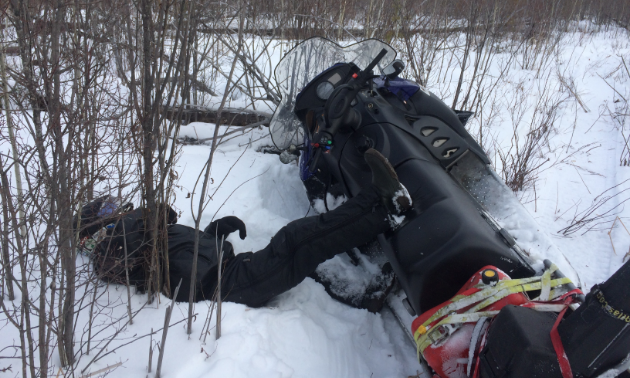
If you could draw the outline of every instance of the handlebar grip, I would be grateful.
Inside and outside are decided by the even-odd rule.
[[[375,58],[363,71],[366,74],[371,71],[373,70],[373,69],[382,59],[388,52],[387,49],[383,48],[381,51]]]

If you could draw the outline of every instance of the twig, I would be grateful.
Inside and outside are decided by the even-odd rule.
[[[601,75],[597,74],[611,89],[613,89],[626,103],[627,101],[623,95],[607,82]]]
[[[613,211],[627,202],[630,198],[625,198],[611,208],[598,214],[596,212],[610,200],[629,190],[629,187],[611,195],[604,195],[608,192],[630,181],[630,178],[604,191],[594,199],[590,207],[580,213],[575,215],[571,223],[566,227],[558,231],[559,232],[566,236],[579,230],[586,226],[586,225],[595,221],[601,221]],[[585,231],[586,233],[602,222],[598,222]],[[606,223],[610,221],[602,221]]]
[[[587,191],[588,191],[590,195],[591,193],[588,187],[583,179],[581,175],[575,166],[574,167],[574,168],[578,174],[581,180],[587,189]]]
[[[100,358],[97,361],[110,354],[114,353],[119,349],[138,341],[146,337],[148,337],[152,336],[152,333],[148,333],[142,336],[135,338],[132,340],[126,343],[119,345],[115,348],[109,351]],[[169,325],[168,328],[171,328],[187,320],[188,319],[183,319],[175,323]],[[161,328],[154,332],[153,333],[156,333],[160,331],[164,330],[164,328]],[[88,369],[87,368],[86,366],[86,368],[81,371],[83,372]],[[159,350],[159,345],[157,345],[157,346]],[[91,364],[93,361],[89,363]],[[197,315],[196,313],[195,316]]]
[[[125,268],[126,284],[128,300],[127,305],[127,309],[129,320],[129,324],[131,325],[133,324],[131,306],[130,282],[129,278],[128,263],[128,252],[126,236],[126,232],[124,219],[121,220],[123,230],[124,244],[124,256],[125,260],[124,262]]]
[[[617,220],[621,223],[628,234],[629,236],[630,234],[630,233],[623,222],[621,220],[617,215],[616,217],[609,231],[608,230],[608,235],[610,239],[613,250],[616,256],[617,255],[615,247],[612,239],[612,235],[611,234],[615,225],[617,221]]]
[[[250,128],[254,128],[260,126],[265,125],[265,121],[261,121],[249,125],[233,127],[234,129],[230,131],[218,136],[219,139],[223,139],[225,137]],[[200,143],[204,143],[210,141],[211,141],[215,138],[213,137],[208,138],[199,139],[198,142]]]
[[[202,353],[203,351],[206,355],[206,358],[203,360],[207,360],[211,357],[213,356],[216,351],[218,347],[218,343],[217,345],[216,343],[214,351],[210,354],[208,354],[202,347]]]
[[[151,373],[152,365],[153,346],[153,344],[152,337],[154,332],[152,327],[151,329],[150,340],[149,356],[148,365],[148,373]]]
[[[129,344],[129,343],[121,345],[115,348],[100,356],[101,353],[106,350],[109,345],[118,335],[122,330],[126,328],[128,321],[125,325],[115,332],[115,334],[109,339],[105,345],[96,355],[86,366],[85,368],[81,370],[81,373],[85,373],[85,372],[92,363],[96,362],[109,354],[113,353],[116,350],[125,345]],[[134,315],[134,318],[147,304],[146,302]]]
[[[625,68],[629,78],[630,78],[630,70],[629,70],[623,57],[623,56],[620,55],[620,56],[622,60],[622,62]]]
[[[573,95],[580,106],[581,106],[585,113],[588,113],[590,110],[583,102],[577,92],[573,88],[573,86],[568,84],[565,80],[565,79],[562,75],[558,73],[558,77],[561,84]]]
[[[213,216],[214,217],[210,220],[213,221],[217,214],[231,196],[232,195],[242,186],[248,182],[263,175],[267,173],[269,169],[266,170],[266,171],[245,181],[235,188],[226,199],[222,204],[217,210]]]
[[[222,180],[214,191],[210,197],[210,199],[213,199],[217,192],[221,187],[229,175],[230,175],[231,171],[236,165],[240,160],[247,150],[248,150],[249,146],[246,147],[241,154],[228,170],[228,171]],[[205,206],[204,209],[205,211]]]
[[[320,17],[313,15],[296,13],[293,15],[307,18],[311,18],[322,21],[327,22],[337,27],[341,31],[346,32],[355,42],[359,42],[360,40],[354,35],[345,27],[339,23],[336,22],[326,18]]]
[[[558,212],[558,207],[559,195],[559,191],[558,182],[557,184],[557,194],[556,203],[556,207],[554,211],[554,215],[556,215]]]
[[[86,378],[103,373],[111,370],[120,366],[122,366],[123,362],[119,362],[115,364],[96,371],[88,374],[83,375],[79,378]]]
[[[164,329],[162,335],[161,345],[159,351],[158,362],[156,372],[156,378],[160,378],[161,369],[164,353],[166,340],[169,327],[170,320],[175,301],[183,279],[180,279],[179,283],[175,290],[171,304],[166,310],[164,324],[165,322]]]
[[[224,235],[222,235],[221,240],[221,246],[217,249],[218,261],[218,272],[217,295],[217,309],[216,332],[216,341],[221,337],[221,310],[222,306],[221,283],[222,269],[223,249]],[[215,242],[219,243],[218,241],[215,237]],[[217,231],[218,233],[218,226]]]
[[[213,295],[211,299],[211,305],[209,309],[210,310],[207,315],[206,319],[202,328],[202,332],[200,335],[199,339],[200,341],[203,335],[203,342],[205,345],[206,341],[206,337],[209,331],[210,325],[216,302],[217,292],[217,291],[216,287]]]
[[[199,226],[202,215],[208,183],[210,176],[210,171],[217,146],[217,140],[218,132],[221,122],[221,115],[226,103],[229,94],[234,88],[229,86],[236,68],[237,60],[236,55],[232,62],[230,71],[221,103],[217,111],[217,120],[213,135],[213,139],[208,158],[205,167],[205,172],[201,195],[200,195],[197,214],[193,213],[193,218],[195,221],[195,237],[193,249],[193,262],[191,272],[188,312],[187,333],[190,336],[192,332],[192,317],[196,280],[199,243]],[[244,19],[241,14],[239,21],[238,48],[235,54],[238,55],[242,48]],[[191,197],[191,209],[193,200]]]

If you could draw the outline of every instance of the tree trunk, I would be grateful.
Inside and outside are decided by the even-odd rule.
[[[153,60],[153,28],[151,4],[150,0],[141,0],[143,54],[142,101],[143,105],[142,114],[140,118],[143,134],[142,152],[144,167],[142,182],[144,187],[145,211],[144,217],[145,223],[145,234],[148,238],[146,248],[149,264],[149,275],[147,284],[149,304],[153,302],[153,295],[159,293],[160,272],[157,266],[159,261],[157,254],[157,228],[156,220],[157,208],[155,195],[153,154],[157,136],[154,132],[153,99],[152,95],[154,83],[151,69]]]

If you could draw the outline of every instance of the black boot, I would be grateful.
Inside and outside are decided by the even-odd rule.
[[[410,196],[406,189],[399,181],[396,172],[387,159],[380,153],[371,147],[364,153],[364,157],[372,172],[372,182],[376,190],[381,197],[382,203],[388,210],[390,214],[399,215],[407,210],[411,207],[412,201]]]

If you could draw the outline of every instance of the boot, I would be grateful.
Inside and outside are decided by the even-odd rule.
[[[395,215],[399,215],[411,208],[412,202],[411,198],[407,190],[399,181],[396,172],[387,159],[380,153],[371,147],[364,153],[364,157],[372,172],[372,182],[377,192],[380,196],[383,204],[390,214]]]

